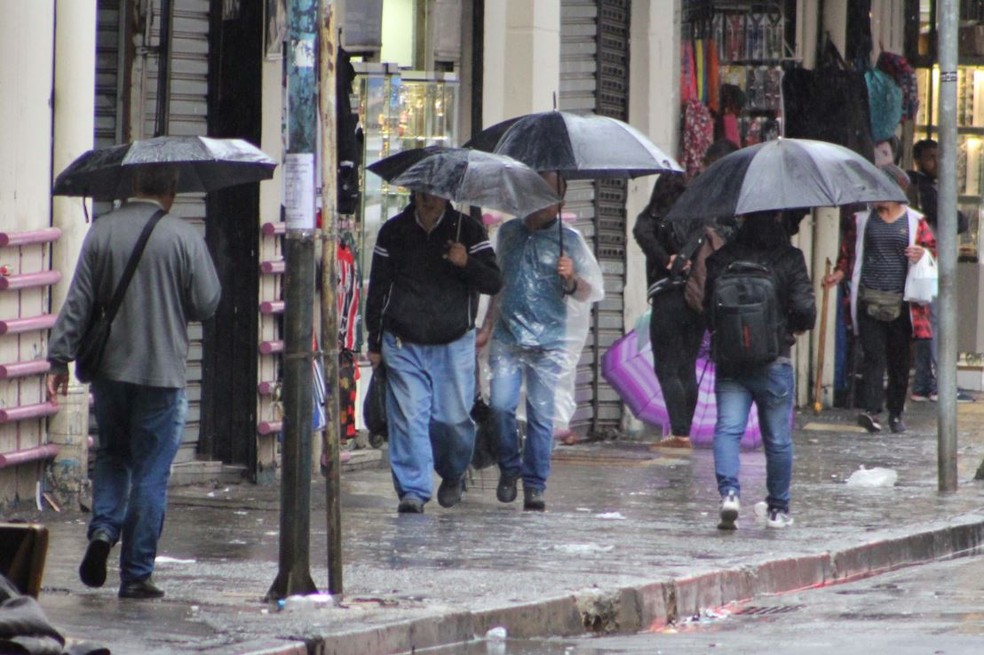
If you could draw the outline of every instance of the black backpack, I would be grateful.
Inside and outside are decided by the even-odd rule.
[[[782,326],[780,305],[776,282],[769,266],[749,261],[735,261],[728,265],[715,283],[711,305],[712,355],[716,364],[734,366],[760,365],[773,361],[779,356],[782,343],[781,331]]]

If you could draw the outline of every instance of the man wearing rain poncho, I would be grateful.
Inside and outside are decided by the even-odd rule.
[[[496,489],[499,502],[512,503],[517,497],[517,483],[522,479],[525,510],[545,510],[544,492],[550,468],[556,407],[568,407],[573,401],[573,374],[585,340],[591,304],[604,296],[602,271],[582,236],[559,220],[562,202],[501,225],[496,236],[495,249],[504,280],[503,288],[491,304],[478,340],[481,345],[489,338],[490,400],[493,422],[498,434],[500,478]],[[516,416],[523,379],[526,383],[526,441],[521,452]],[[567,182],[555,172],[541,174],[563,199]]]

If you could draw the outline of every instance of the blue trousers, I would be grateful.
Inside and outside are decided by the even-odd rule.
[[[93,478],[93,514],[86,533],[90,540],[97,531],[105,532],[113,543],[121,541],[120,576],[123,582],[144,580],[153,573],[158,543],[164,524],[170,468],[181,442],[188,406],[184,389],[151,387],[109,380],[97,380],[92,383],[99,434],[99,444],[96,450]]]
[[[386,409],[389,440],[389,453],[395,490],[399,497],[412,496],[426,502],[431,498],[433,490],[432,469],[443,479],[458,480],[464,475],[471,460],[475,439],[475,425],[470,415],[475,393],[475,331],[471,330],[457,340],[447,344],[428,345],[402,342],[389,332],[383,333],[382,354],[387,371]]]
[[[752,401],[757,405],[766,459],[767,487],[767,502],[770,507],[788,512],[793,461],[793,445],[791,435],[791,414],[793,406],[794,381],[792,367],[788,360],[782,360],[735,374],[724,375],[719,369],[715,389],[718,412],[713,444],[716,478],[721,496],[733,489],[740,497],[739,469],[740,442],[744,433]]]
[[[499,467],[503,474],[512,477],[522,477],[524,488],[544,490],[550,470],[553,441],[554,394],[559,382],[562,366],[563,353],[559,351],[523,348],[492,339],[488,361],[492,376],[490,387],[490,405],[499,440]],[[525,447],[520,449],[516,415],[524,377],[526,384],[526,414],[527,426]]]

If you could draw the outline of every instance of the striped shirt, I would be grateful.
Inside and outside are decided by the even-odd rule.
[[[878,216],[874,214],[868,222],[865,232],[864,257],[861,272],[861,286],[872,289],[891,292],[903,292],[908,269],[908,263],[904,252],[909,243],[908,224],[904,216],[892,223],[887,223]]]

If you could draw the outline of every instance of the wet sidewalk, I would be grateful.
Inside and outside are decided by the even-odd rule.
[[[519,502],[506,506],[495,501],[496,472],[479,471],[462,504],[448,511],[430,502],[424,515],[398,515],[389,472],[381,466],[343,472],[344,596],[329,607],[290,604],[282,611],[261,601],[278,573],[279,488],[248,485],[174,487],[155,579],[168,595],[161,601],[124,601],[117,599],[115,564],[104,589],[84,588],[77,576],[87,514],[47,511],[39,516],[52,533],[40,602],[52,623],[73,639],[95,640],[120,653],[324,653],[347,654],[395,653],[482,637],[490,627],[504,626],[511,637],[640,630],[762,592],[778,592],[831,583],[915,563],[978,552],[984,543],[984,484],[972,479],[984,456],[984,402],[959,405],[959,490],[945,495],[937,492],[935,403],[912,404],[907,434],[867,434],[852,425],[856,413],[837,410],[797,415],[792,511],[796,524],[785,530],[769,529],[754,517],[753,505],[764,497],[764,454],[759,450],[742,454],[743,510],[736,533],[717,531],[717,496],[711,451],[652,452],[645,441],[612,441],[558,447],[544,513],[524,513]],[[316,479],[312,487],[311,574],[320,589],[327,589],[324,483]],[[893,468],[899,475],[895,488],[847,487],[845,481],[860,465]]]

